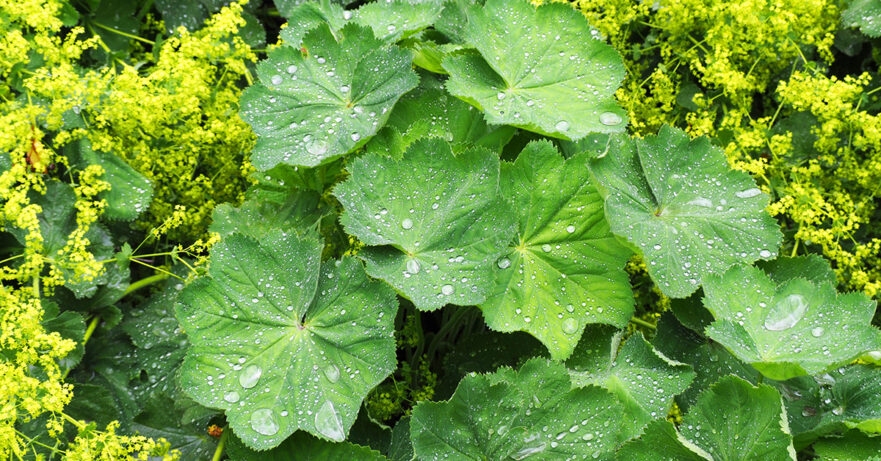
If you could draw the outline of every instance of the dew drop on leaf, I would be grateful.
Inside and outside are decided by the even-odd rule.
[[[406,218],[401,222],[401,227],[406,230],[410,230],[413,226],[413,222],[410,218]]]
[[[578,329],[578,321],[573,318],[569,317],[564,320],[562,324],[563,331],[568,334],[575,334]]]
[[[603,125],[612,126],[620,124],[622,122],[622,118],[618,114],[611,112],[604,112],[600,114],[599,119]]]
[[[559,131],[566,131],[568,130],[570,126],[569,122],[565,121],[566,120],[562,120],[558,122],[557,122],[555,126],[555,129]]]
[[[824,333],[824,329],[821,327],[816,327],[811,330],[811,332],[812,336],[816,337],[820,337]]]
[[[452,285],[448,284],[441,286],[441,291],[443,295],[447,295],[448,296],[453,294],[454,293],[454,289]]]
[[[290,74],[295,74],[298,69],[299,68],[295,65],[289,65],[287,68],[287,72]]]
[[[498,267],[501,269],[505,269],[511,266],[511,262],[509,258],[505,257],[499,259],[497,263]]]
[[[231,403],[235,403],[239,401],[240,397],[239,393],[235,391],[230,391],[225,394],[223,398],[227,402]]]
[[[340,372],[339,368],[335,365],[330,365],[324,369],[324,373],[327,378],[331,383],[335,383],[339,381],[340,377]]]
[[[541,247],[544,252],[550,252],[552,248],[550,244],[543,244],[542,247]]]
[[[764,325],[766,329],[773,331],[782,331],[793,327],[804,315],[807,308],[807,301],[802,295],[796,294],[791,294],[779,301],[772,307],[765,320]]]
[[[279,75],[273,75],[271,78],[271,83],[274,85],[280,85],[282,82],[282,77]]]
[[[276,434],[279,430],[279,426],[275,419],[271,409],[265,408],[263,409],[259,409],[253,412],[250,419],[251,427],[257,432],[263,435],[271,436]]]
[[[345,435],[339,415],[331,401],[326,401],[315,414],[315,426],[317,431],[328,438],[337,442],[341,442],[345,439]]]
[[[418,274],[420,270],[420,266],[419,262],[414,259],[411,259],[407,261],[406,266],[406,270],[411,274]]]
[[[257,383],[262,373],[262,369],[258,366],[254,365],[250,365],[243,369],[239,377],[239,382],[242,387],[247,388],[253,388]]]
[[[772,253],[768,250],[761,250],[759,254],[761,258],[770,258],[772,255]]]
[[[757,196],[761,194],[761,190],[757,188],[751,188],[742,191],[736,192],[735,195],[739,198],[749,198]]]

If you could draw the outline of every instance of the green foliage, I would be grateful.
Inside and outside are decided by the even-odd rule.
[[[0,3],[0,451],[0,459],[90,460],[355,459],[380,460],[735,459],[875,459],[881,430],[881,335],[874,297],[881,292],[881,240],[877,194],[881,173],[881,100],[876,1],[804,0],[719,2],[704,0],[528,2],[524,0],[255,1],[247,5],[216,0],[22,0]]]

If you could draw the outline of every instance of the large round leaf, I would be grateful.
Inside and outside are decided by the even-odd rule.
[[[296,48],[284,46],[276,49],[256,68],[260,82],[249,88],[241,95],[242,118],[250,124],[259,138],[250,159],[259,170],[267,170],[281,163],[306,166],[316,166],[351,151],[364,143],[381,128],[399,97],[416,86],[419,79],[411,67],[412,57],[409,52],[393,46],[386,46],[374,37],[371,30],[350,24],[338,32],[339,42],[325,23],[306,34],[302,41],[306,54]]]
[[[367,279],[359,262],[350,258],[320,266],[321,245],[316,238],[301,239],[278,232],[265,236],[260,242],[238,233],[228,236],[212,250],[209,276],[195,280],[180,294],[177,315],[192,344],[181,370],[181,384],[196,401],[206,406],[225,409],[230,426],[248,446],[261,450],[276,446],[295,430],[302,429],[322,438],[340,442],[345,438],[367,393],[393,371],[396,363],[393,325],[397,304],[393,294],[385,285]]]
[[[832,284],[818,284],[799,278],[787,281],[778,286],[762,270],[752,267],[734,267],[723,276],[708,278],[705,285],[705,305],[717,320],[705,329],[708,337],[722,344],[741,360],[750,364],[767,377],[780,380],[803,375],[813,375],[847,363],[868,351],[881,348],[881,332],[870,324],[875,310],[875,303],[862,293],[837,294]]]
[[[565,161],[550,142],[542,141],[528,144],[513,164],[502,164],[501,187],[504,197],[512,202],[518,217],[518,236],[511,242],[506,254],[496,262],[497,278],[495,294],[481,305],[488,324],[493,329],[507,332],[520,330],[528,332],[543,342],[555,359],[564,359],[572,353],[586,324],[603,323],[624,327],[633,314],[633,298],[628,276],[622,268],[632,252],[620,244],[610,232],[604,217],[602,200],[589,176],[586,156],[578,156]]]
[[[420,309],[431,310],[447,304],[472,305],[483,302],[493,286],[493,267],[513,234],[514,226],[511,210],[498,194],[499,161],[497,155],[482,149],[470,149],[454,157],[449,143],[433,138],[414,142],[399,161],[370,153],[354,161],[349,169],[351,177],[336,188],[334,193],[345,209],[341,221],[348,233],[370,246],[358,253],[367,263],[367,271],[370,275],[387,281]]]
[[[504,368],[491,375],[471,375],[463,379],[452,398],[445,402],[422,402],[414,408],[409,426],[417,459],[495,460],[513,460],[612,459],[615,447],[620,442],[623,408],[610,393],[597,387],[572,389],[566,370],[560,365],[545,359],[531,359],[517,371]]]
[[[464,37],[467,43],[477,49],[479,53],[467,53],[448,57],[441,63],[451,76],[446,86],[452,94],[483,110],[490,123],[511,125],[563,139],[579,139],[592,132],[621,132],[625,125],[626,114],[615,102],[614,93],[624,76],[624,66],[618,53],[610,46],[602,42],[583,16],[568,5],[550,3],[537,8],[525,0],[487,0],[485,6],[466,9],[467,23],[464,27]]]
[[[663,126],[658,135],[635,140],[623,137],[613,137],[606,152],[590,163],[592,171],[603,187],[606,198],[606,214],[613,233],[627,238],[641,250],[646,260],[648,272],[663,292],[670,297],[686,297],[697,289],[708,274],[723,274],[732,265],[774,258],[782,237],[776,221],[763,211],[769,198],[759,190],[750,176],[743,172],[730,170],[724,155],[705,138],[691,141],[683,131]]]

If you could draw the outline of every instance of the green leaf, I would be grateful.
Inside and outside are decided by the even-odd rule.
[[[845,10],[841,13],[841,22],[845,27],[859,28],[861,32],[870,37],[875,38],[881,37],[881,0],[853,0]]]
[[[394,46],[384,47],[382,42],[374,38],[370,30],[354,25],[347,26],[339,32],[339,42],[325,24],[306,34],[302,41],[308,55],[295,48],[283,46],[276,49],[256,67],[260,81],[243,92],[241,100],[241,117],[251,125],[258,138],[250,159],[259,170],[267,170],[280,163],[305,166],[316,166],[347,153],[362,145],[381,128],[399,97],[416,86],[419,79],[411,67],[412,56],[409,52]]]
[[[481,149],[469,149],[455,157],[447,141],[432,138],[414,142],[400,161],[369,154],[355,160],[349,168],[351,177],[336,187],[334,193],[345,209],[340,221],[349,233],[367,245],[358,255],[366,261],[368,273],[389,283],[422,310],[434,310],[446,304],[472,305],[484,302],[493,285],[493,267],[514,232],[512,213],[498,192],[499,159],[494,153]]]
[[[441,65],[451,74],[446,87],[452,94],[481,109],[490,123],[511,125],[539,133],[564,139],[579,139],[593,132],[621,132],[626,124],[626,112],[615,103],[614,93],[624,77],[624,66],[618,53],[610,46],[602,42],[582,14],[567,5],[551,3],[536,7],[524,0],[488,0],[483,8],[466,9],[467,23],[464,27],[464,40],[481,54],[468,53],[447,57]]]
[[[810,380],[814,387],[803,386],[800,398],[792,403],[800,410],[798,425],[793,424],[793,433],[804,433],[802,439],[812,440],[819,436],[849,429],[857,429],[870,434],[881,434],[881,368],[862,365],[851,365]],[[808,391],[812,395],[804,395]]]
[[[410,417],[406,416],[397,422],[393,429],[388,451],[388,459],[395,461],[411,461],[415,459],[415,456],[412,443],[410,439]]]
[[[568,374],[563,366],[544,359],[532,359],[517,371],[503,368],[491,375],[470,375],[463,379],[452,398],[444,402],[421,402],[413,410],[409,426],[417,459],[462,459],[485,460],[515,459],[546,460],[569,459],[611,459],[621,438],[622,407],[609,392],[594,386],[572,390]]]
[[[669,421],[663,420],[657,420],[650,423],[643,434],[637,439],[632,440],[623,445],[619,451],[617,459],[624,461],[710,461],[714,460],[709,454],[683,437]]]
[[[303,2],[285,12],[278,8],[288,20],[287,27],[281,30],[279,34],[282,40],[288,45],[295,48],[300,46],[304,37],[308,32],[317,28],[325,23],[334,35],[346,25],[351,17],[352,13],[343,9],[340,5],[326,1],[318,2]]]
[[[238,461],[301,461],[324,460],[379,461],[387,460],[387,458],[378,452],[366,447],[347,442],[333,443],[313,437],[303,432],[298,432],[271,450],[258,452],[251,450],[237,438],[230,439],[227,452],[231,460]]]
[[[839,437],[832,437],[821,440],[814,444],[812,448],[819,459],[824,460],[849,461],[864,461],[881,459],[881,437],[870,437],[857,431],[850,431]]]
[[[216,232],[223,237],[235,233],[239,233],[259,239],[276,229],[282,229],[295,232],[299,235],[304,235],[315,228],[317,222],[322,216],[319,212],[319,203],[321,198],[317,193],[309,191],[293,191],[281,200],[276,200],[275,194],[269,193],[255,193],[239,207],[233,207],[227,203],[216,206],[212,214],[212,223],[208,231]]]
[[[757,262],[756,266],[762,269],[773,282],[781,284],[787,281],[799,278],[805,279],[817,285],[830,284],[834,286],[837,284],[836,276],[830,265],[829,261],[818,255],[811,254],[802,256],[792,257],[781,256],[774,260]]]
[[[67,311],[61,313],[57,304],[51,301],[42,302],[43,314],[41,322],[42,326],[49,332],[57,332],[62,338],[71,340],[77,343],[75,349],[59,360],[60,367],[65,370],[70,370],[78,364],[84,355],[84,347],[82,343],[85,334],[86,326],[83,318],[79,313]]]
[[[772,387],[762,384],[756,387],[737,377],[730,376],[723,379],[702,394],[697,402],[683,418],[680,428],[681,435],[710,454],[712,459],[731,460],[747,459],[776,460],[795,460],[795,452],[780,395]]]
[[[586,324],[602,323],[625,327],[634,312],[633,298],[628,275],[623,268],[631,254],[630,250],[621,245],[611,233],[603,215],[603,203],[589,176],[586,156],[578,156],[565,161],[549,141],[530,142],[513,164],[502,164],[501,187],[504,197],[513,203],[519,220],[518,234],[507,249],[507,254],[496,262],[497,281],[494,295],[480,306],[490,327],[499,331],[526,331],[542,341],[556,360],[566,359],[572,353]]]
[[[459,152],[471,146],[481,146],[497,152],[513,137],[515,129],[507,126],[493,127],[488,125],[479,111],[444,91],[438,83],[436,88],[430,85],[436,81],[433,77],[425,76],[417,89],[403,96],[390,115],[386,127],[365,147],[368,151],[400,159],[404,152],[412,143],[421,138],[432,137],[442,138],[451,144],[454,152]],[[388,132],[395,130],[398,137]]]
[[[371,27],[378,38],[387,41],[394,41],[411,36],[432,25],[440,15],[443,8],[443,2],[438,0],[386,0],[364,4],[354,14],[353,20],[360,25]]]
[[[606,154],[591,161],[591,170],[604,188],[606,215],[614,233],[625,237],[642,251],[649,274],[664,294],[675,298],[688,296],[700,286],[707,275],[723,273],[733,265],[771,258],[775,255],[782,237],[775,220],[764,211],[769,198],[759,190],[750,176],[743,172],[730,170],[722,152],[710,144],[707,138],[692,140],[681,130],[663,126],[658,135],[635,140],[623,137],[613,138]]]
[[[104,175],[100,178],[110,184],[110,190],[99,193],[98,198],[107,200],[107,207],[104,212],[103,216],[115,220],[131,221],[135,219],[149,207],[153,193],[153,187],[149,180],[130,166],[121,158],[111,153],[93,151],[86,140],[80,143],[80,154],[83,165],[100,165],[104,170]]]
[[[358,262],[350,258],[320,265],[321,243],[315,238],[302,239],[277,232],[265,236],[260,242],[239,234],[228,236],[213,248],[208,277],[197,279],[181,292],[176,313],[192,344],[181,370],[181,386],[201,405],[224,409],[232,429],[251,448],[263,450],[277,446],[294,431],[300,429],[330,440],[342,441],[356,418],[362,401],[369,391],[395,369],[393,323],[397,306],[393,293],[381,284],[368,280]]]
[[[734,267],[721,277],[710,277],[705,282],[705,305],[717,320],[706,329],[708,337],[722,344],[740,359],[750,364],[767,377],[778,380],[804,375],[821,373],[851,361],[865,352],[881,347],[881,333],[871,325],[876,304],[861,292],[838,294],[830,284],[817,285],[805,279],[794,279],[778,285],[757,267]]]
[[[584,336],[573,354],[566,363],[575,386],[595,385],[609,390],[625,405],[626,425],[629,434],[638,434],[649,421],[667,416],[674,397],[687,389],[696,375],[689,365],[671,360],[656,350],[639,334],[631,336],[620,346],[621,334],[605,326],[592,326],[586,330]]]

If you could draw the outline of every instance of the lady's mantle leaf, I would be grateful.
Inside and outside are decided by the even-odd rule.
[[[85,140],[80,143],[80,159],[82,163],[81,167],[88,165],[100,165],[104,170],[104,174],[101,179],[108,182],[111,186],[109,191],[101,192],[98,197],[107,201],[107,207],[103,215],[109,219],[130,221],[135,219],[148,208],[153,194],[152,184],[148,179],[135,170],[122,159],[111,153],[93,151]]]
[[[519,217],[519,236],[511,243],[506,255],[497,261],[497,293],[481,305],[488,324],[493,329],[507,332],[519,330],[528,332],[547,345],[553,359],[564,359],[572,353],[587,323],[608,323],[622,328],[633,314],[633,298],[628,276],[622,268],[632,252],[620,244],[610,232],[604,217],[602,200],[589,176],[586,156],[579,156],[565,161],[550,142],[529,143],[513,164],[502,164],[501,185],[503,196],[512,202]]]
[[[690,460],[711,459],[724,460],[757,459],[766,460],[795,460],[795,453],[780,396],[772,387],[765,385],[754,386],[739,378],[731,376],[724,378],[702,394],[697,403],[683,419],[678,433],[667,421],[651,423],[641,437],[624,445],[619,452],[619,459],[636,460]]]
[[[305,34],[303,45],[307,51],[305,55],[297,48],[281,47],[270,53],[269,58],[258,65],[257,73],[261,82],[247,89],[242,96],[242,117],[251,124],[259,138],[250,159],[259,170],[267,170],[280,163],[307,166],[315,166],[351,151],[364,143],[381,128],[399,97],[416,86],[419,79],[411,67],[412,57],[409,52],[393,46],[386,46],[374,37],[370,30],[352,24],[339,31],[339,43],[326,24]]]
[[[688,388],[696,374],[689,365],[672,361],[656,350],[639,334],[630,337],[619,347],[621,336],[615,333],[608,327],[594,326],[586,330],[584,337],[567,363],[573,382],[576,386],[596,385],[605,388],[617,396],[625,406],[628,434],[640,434],[644,425],[652,420],[666,417],[674,397]]]
[[[734,267],[723,276],[707,278],[705,285],[705,305],[716,319],[706,330],[708,337],[722,344],[740,359],[750,364],[767,377],[778,380],[804,375],[821,373],[850,361],[867,351],[881,348],[881,332],[870,325],[876,305],[862,293],[837,294],[831,284],[816,284],[804,279],[793,279],[777,285],[760,269],[752,267]]]
[[[615,102],[614,93],[624,76],[624,66],[618,53],[610,46],[602,42],[583,16],[566,4],[547,4],[537,8],[525,0],[488,0],[483,8],[468,8],[464,35],[466,42],[480,52],[447,57],[442,64],[451,75],[446,87],[451,93],[484,111],[489,123],[513,125],[528,130],[564,139],[579,139],[592,132],[621,132],[625,125],[625,113]]]
[[[626,237],[641,250],[646,260],[648,272],[665,294],[671,297],[686,297],[697,289],[708,274],[722,274],[732,265],[773,258],[782,238],[775,220],[763,211],[769,199],[746,173],[730,170],[722,153],[705,138],[690,141],[685,133],[680,130],[663,126],[658,135],[639,140],[617,137],[612,139],[608,151],[591,162],[592,171],[606,191],[606,216],[614,233]]]
[[[493,287],[493,268],[514,232],[512,213],[500,196],[498,187],[499,161],[495,154],[481,149],[470,149],[454,157],[448,142],[434,138],[420,140],[411,145],[400,162],[370,153],[354,161],[349,169],[351,177],[336,188],[334,193],[345,209],[341,221],[348,233],[369,246],[358,253],[367,263],[367,273],[387,281],[420,309],[431,310],[447,304],[472,305],[483,302]]]
[[[503,368],[491,375],[471,375],[463,379],[452,398],[444,402],[422,402],[414,408],[409,425],[417,459],[512,459],[547,460],[570,459],[610,459],[620,438],[623,408],[611,394],[597,387],[573,389],[565,368],[545,359],[531,359],[517,371]]]
[[[842,13],[841,18],[842,24],[848,27],[859,28],[861,32],[870,37],[876,38],[881,37],[881,0],[853,0],[849,5]]]
[[[209,277],[197,279],[180,294],[177,315],[192,344],[181,370],[181,384],[195,400],[206,406],[225,409],[231,427],[248,446],[260,450],[272,448],[299,429],[333,441],[342,441],[356,418],[359,407],[369,391],[395,369],[393,322],[397,306],[393,293],[382,284],[368,280],[359,262],[349,258],[320,266],[321,245],[316,238],[302,240],[278,232],[265,236],[260,242],[239,234],[228,235],[212,251]]]
[[[346,442],[338,443],[333,443],[316,438],[301,432],[290,437],[277,447],[271,450],[263,452],[256,452],[248,448],[239,440],[235,438],[231,439],[228,449],[229,457],[236,461],[315,461],[320,460],[379,461],[388,460],[385,456],[367,447]]]

